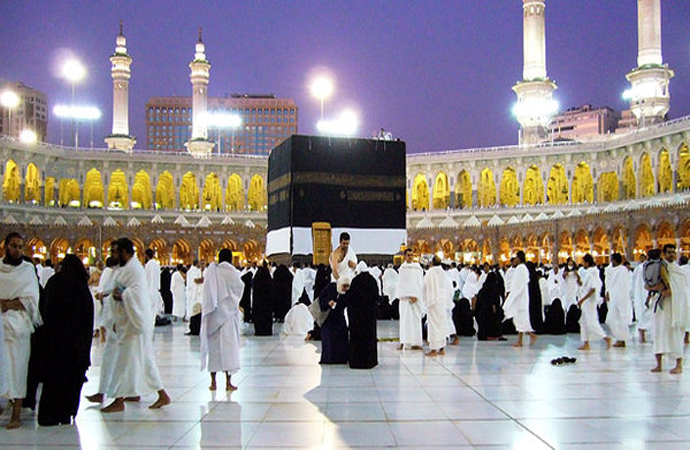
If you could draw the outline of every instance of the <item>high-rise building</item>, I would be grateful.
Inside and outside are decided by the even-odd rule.
[[[580,141],[586,141],[599,138],[603,135],[615,132],[621,117],[620,113],[607,106],[601,107],[594,107],[590,105],[583,106],[569,109],[555,116],[554,117],[549,127],[552,135],[554,139],[570,139]]]
[[[30,129],[35,132],[38,140],[43,142],[47,141],[48,109],[48,99],[46,94],[30,87],[21,82],[7,82],[5,83],[0,83],[0,93],[11,91],[15,93],[19,99],[18,105],[10,109],[0,104],[0,135],[8,135],[17,138],[23,130]]]
[[[298,108],[293,99],[278,98],[274,95],[260,95],[234,94],[224,97],[208,97],[207,113],[237,114],[241,119],[241,125],[235,129],[208,127],[208,139],[216,143],[213,151],[223,153],[250,154],[267,155],[270,150],[285,139],[298,131]],[[185,152],[185,143],[192,139],[192,97],[154,97],[149,99],[146,106],[147,148],[151,150]]]

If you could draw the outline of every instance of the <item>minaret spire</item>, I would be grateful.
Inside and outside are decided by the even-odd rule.
[[[104,139],[109,148],[127,152],[131,152],[136,141],[129,133],[128,114],[128,87],[131,76],[130,68],[132,60],[127,51],[126,43],[126,39],[123,33],[123,23],[121,19],[119,26],[119,34],[116,39],[115,53],[109,58],[111,63],[111,74],[113,81],[113,123],[111,135]]]
[[[211,65],[206,58],[205,47],[201,39],[202,35],[202,30],[199,26],[199,39],[195,47],[195,51],[194,60],[188,65],[191,71],[190,78],[193,87],[192,106],[192,135],[190,141],[186,142],[187,151],[195,157],[205,157],[209,155],[214,145],[208,138],[207,125],[204,117],[207,111],[207,89],[210,77],[210,69]]]

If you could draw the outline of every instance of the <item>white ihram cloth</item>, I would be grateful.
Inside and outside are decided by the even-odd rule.
[[[39,282],[44,289],[48,281],[55,273],[55,271],[53,267],[45,266],[46,267],[42,267],[42,269],[39,273]]]
[[[599,318],[597,308],[599,300],[602,284],[597,266],[581,270],[582,284],[579,293],[580,300],[592,290],[594,290],[590,297],[585,300],[581,307],[582,314],[580,319],[581,341],[586,342],[605,338],[606,334],[599,322]]]
[[[507,294],[511,291],[512,287],[512,282],[515,269],[511,266],[505,271],[504,275],[504,279],[505,293]]]
[[[122,301],[112,301],[114,325],[117,335],[117,346],[114,367],[110,384],[107,391],[108,396],[116,398],[139,396],[163,389],[162,381],[155,362],[152,342],[155,318],[155,310],[149,295],[148,285],[144,269],[138,259],[134,255],[126,264],[118,270],[115,276],[115,287],[122,292]]]
[[[164,305],[160,291],[161,271],[159,263],[152,259],[145,264],[145,271],[149,292],[149,296],[152,302],[155,307],[154,312],[156,314],[164,314]]]
[[[304,287],[309,298],[313,303],[314,297],[314,287],[316,274],[316,270],[310,267],[303,268],[304,276]]]
[[[34,266],[29,262],[23,261],[17,266],[7,265],[4,261],[0,261],[0,299],[19,299],[24,308],[23,311],[12,310],[2,313],[4,333],[3,343],[5,356],[1,369],[8,384],[3,396],[12,399],[17,399],[26,397],[28,367],[30,352],[30,340],[34,327],[42,323],[38,307],[39,293],[39,283]]]
[[[632,281],[630,271],[623,264],[616,266],[608,266],[605,270],[606,291],[609,298],[608,305],[608,311],[606,322],[611,332],[612,338],[618,341],[625,341],[630,339],[629,325],[632,321],[633,306],[630,297],[631,283]]]
[[[553,303],[553,300],[558,299],[561,301],[561,305],[565,309],[564,305],[565,300],[563,297],[563,289],[562,289],[564,282],[561,272],[555,273],[552,271],[549,275],[548,279],[546,280],[547,284],[548,293],[549,299],[548,303],[549,305]]]
[[[479,291],[479,277],[473,270],[467,274],[462,290],[462,297],[467,299],[471,301],[475,297]]]
[[[106,329],[105,336],[105,344],[103,349],[101,369],[99,377],[99,386],[98,393],[105,394],[108,390],[112,378],[117,350],[117,334],[113,327],[114,323],[113,310],[113,302],[111,294],[113,290],[118,268],[106,267],[103,271],[97,289],[97,293],[105,295],[102,301],[102,305],[100,318],[102,327]]]
[[[199,268],[195,266],[191,266],[187,272],[186,305],[187,312],[190,316],[195,304],[197,303],[201,304],[203,295],[203,283],[198,284],[193,281],[203,277],[203,271]]]
[[[687,292],[686,298],[688,303],[688,307],[690,311],[690,264],[686,264],[680,267],[682,271],[683,269],[686,279],[686,285],[687,289],[686,294]],[[690,331],[689,327],[686,331]]]
[[[528,289],[529,277],[529,273],[525,264],[519,264],[512,272],[510,286],[510,291],[504,305],[505,320],[512,318],[517,332],[533,332],[530,321],[529,310],[529,293]]]
[[[187,290],[184,277],[178,269],[171,275],[171,290],[173,298],[173,310],[172,312],[174,316],[183,318],[191,316],[190,311],[187,310],[186,295],[186,290]]]
[[[390,267],[384,270],[382,277],[382,294],[387,297],[390,304],[397,298],[397,292],[399,281],[399,274],[394,268]]]
[[[400,327],[399,336],[401,345],[422,346],[422,327],[421,323],[422,317],[425,312],[424,301],[424,274],[421,266],[417,263],[408,263],[404,262],[399,268],[400,274],[396,274],[397,282],[396,291],[390,294],[388,298],[398,298],[400,315],[399,326]],[[386,285],[386,273],[390,270],[395,272],[395,269],[386,269],[384,276],[384,288]],[[410,301],[410,297],[416,297],[418,301],[413,304]]]
[[[635,268],[633,272],[633,279],[632,283],[633,299],[635,315],[637,326],[639,330],[648,330],[652,328],[653,322],[653,305],[649,307],[645,305],[647,297],[650,292],[645,289],[644,274],[644,263],[639,263]]]
[[[298,268],[294,272],[290,271],[293,273],[292,286],[292,301],[291,305],[296,304],[301,296],[305,288],[305,275],[303,270]]]
[[[4,407],[2,398],[5,397],[8,390],[8,377],[5,372],[5,368],[8,364],[5,354],[4,324],[3,315],[4,314],[0,314],[0,407]]]
[[[378,295],[381,296],[382,294],[382,281],[381,277],[382,273],[380,268],[378,266],[374,265],[369,269],[369,273],[370,273],[377,283],[378,289]]]
[[[426,274],[424,281],[424,297],[427,309],[427,320],[429,348],[432,350],[439,350],[445,347],[448,330],[448,307],[452,300],[453,290],[451,281],[446,275],[445,271],[439,266],[433,266]]]
[[[284,321],[282,330],[282,334],[305,337],[314,326],[314,321],[313,317],[304,303],[298,303],[293,305],[286,315]]]
[[[656,308],[653,314],[653,354],[665,354],[674,359],[683,358],[684,344],[683,340],[685,331],[688,327],[688,320],[689,316],[687,300],[688,290],[684,271],[675,262],[666,264],[671,294],[664,297],[656,304],[656,297],[653,298],[656,305],[651,305],[652,309]]]
[[[237,373],[240,368],[240,323],[241,317],[239,305],[244,289],[244,284],[237,269],[228,262],[212,263],[206,269],[203,295],[201,328],[200,332],[201,370],[207,370],[214,373],[222,371],[231,374]]]
[[[562,302],[564,310],[567,312],[571,305],[577,304],[578,293],[579,287],[577,280],[577,275],[575,271],[568,271],[564,269],[561,276],[563,280],[563,284],[561,288],[562,294],[563,295]]]
[[[352,247],[350,245],[346,254],[342,261],[336,264],[336,269],[339,276],[347,276],[352,280],[355,275],[355,270],[348,265],[350,261],[354,262],[355,266],[357,266],[357,257]],[[333,272],[331,275],[331,281],[333,282],[337,281]]]

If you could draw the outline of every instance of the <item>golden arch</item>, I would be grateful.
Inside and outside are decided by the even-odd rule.
[[[612,229],[611,235],[610,233],[611,252],[617,252],[623,255],[627,255],[627,237],[628,239],[627,227],[619,224]]]
[[[191,247],[189,243],[183,239],[180,239],[173,243],[172,252],[172,264],[183,264],[188,265],[192,263]]]
[[[80,190],[79,183],[74,179],[61,179],[59,186],[59,206],[65,206],[78,207],[81,205],[80,198]]]
[[[47,177],[45,182],[45,186],[44,190],[45,200],[44,204],[47,206],[55,206],[55,184],[56,180],[52,177]]]
[[[441,239],[436,245],[436,253],[441,252],[443,256],[442,255],[442,259],[453,258],[455,249],[453,244],[451,240],[445,239]]]
[[[209,263],[215,261],[215,246],[213,242],[209,239],[205,239],[201,241],[198,250],[198,254],[199,260],[203,260]]]
[[[690,189],[690,152],[687,144],[683,143],[679,148],[678,155],[677,171],[678,177],[678,181],[677,186],[678,190],[685,190]]]
[[[472,184],[471,179],[469,174],[466,170],[462,170],[458,175],[455,191],[455,203],[456,207],[463,208],[471,208],[473,203],[472,196]]]
[[[447,209],[450,205],[450,189],[449,184],[448,177],[445,172],[442,171],[437,174],[434,184],[433,197],[433,209]]]
[[[688,219],[683,222],[679,228],[680,245],[679,252],[682,256],[689,256],[690,252],[690,219]]]
[[[590,241],[589,236],[584,229],[580,229],[575,235],[575,252],[577,257],[575,262],[581,262],[581,259],[585,254],[590,253]]]
[[[234,252],[239,248],[237,243],[234,240],[228,239],[221,244],[221,248],[224,249],[228,249]]]
[[[586,162],[580,162],[575,169],[575,174],[572,181],[572,186],[571,190],[572,194],[572,203],[593,203],[594,199],[593,190],[593,180],[590,167]]]
[[[639,178],[640,186],[639,192],[642,197],[648,197],[653,196],[656,192],[654,177],[652,169],[651,160],[650,156],[646,152],[641,156],[640,163],[640,171],[641,173]]]
[[[104,197],[104,188],[101,177],[101,173],[97,169],[93,168],[87,172],[83,192],[84,199],[83,203],[88,208],[102,208],[105,202]]]
[[[30,163],[27,167],[25,179],[25,186],[24,201],[28,203],[37,204],[41,202],[41,184],[40,173],[37,167],[34,163]]]
[[[665,221],[658,225],[656,234],[657,238],[657,247],[660,248],[667,244],[676,244],[675,239],[675,234],[673,226],[668,222]]]
[[[599,264],[608,263],[608,260],[610,251],[609,238],[605,230],[601,227],[597,227],[594,231],[592,241],[592,255],[594,258],[596,263]]]
[[[125,173],[120,169],[116,169],[111,175],[108,190],[108,206],[114,208],[128,209],[129,204],[129,191]]]
[[[76,245],[74,249],[75,255],[84,263],[90,265],[95,263],[97,259],[96,247],[93,244],[89,239],[81,239]]]
[[[425,175],[420,173],[421,174],[416,175],[414,179],[412,195],[412,209],[418,211],[429,210],[429,190],[426,177]]]
[[[240,211],[244,210],[245,204],[245,198],[244,189],[241,177],[235,173],[229,177],[227,186],[225,199],[226,205],[226,210],[231,211]]]
[[[202,205],[204,210],[213,211],[220,211],[222,207],[222,192],[219,179],[215,173],[212,172],[206,177],[202,194]]]
[[[659,190],[657,191],[660,193],[672,192],[673,186],[673,172],[671,166],[669,152],[665,149],[661,149],[659,156],[658,179]]]
[[[481,207],[488,207],[496,205],[496,186],[493,174],[490,168],[486,168],[481,171],[478,189],[478,205]]]
[[[506,206],[513,207],[519,204],[520,200],[520,190],[516,172],[512,167],[508,167],[503,171],[500,187],[500,204]]]
[[[3,199],[8,202],[13,203],[18,202],[20,198],[21,180],[19,169],[14,160],[10,159],[6,164],[3,182]]]
[[[51,244],[49,253],[51,260],[55,263],[63,259],[70,249],[69,243],[66,239],[62,238],[56,238]]]
[[[199,189],[194,174],[190,172],[186,172],[183,177],[179,195],[180,208],[186,210],[193,210],[198,209],[199,203]]]
[[[651,232],[649,228],[646,224],[642,224],[635,229],[634,237],[635,247],[634,252],[635,254],[646,253],[653,248],[654,244],[653,243],[652,236]]]
[[[48,253],[46,245],[39,237],[34,237],[29,239],[24,246],[24,253],[28,256],[32,258],[38,257],[44,261]]]
[[[141,170],[135,174],[134,182],[132,186],[131,205],[132,209],[151,209],[153,201],[149,174],[145,170]]]
[[[250,210],[255,211],[261,211],[266,210],[267,204],[267,194],[263,177],[257,174],[251,178],[248,193],[248,205]]]
[[[636,198],[637,190],[637,184],[635,175],[633,161],[629,156],[625,158],[623,165],[622,194],[621,197],[624,200],[630,200]]]
[[[523,204],[530,205],[544,204],[544,187],[539,168],[533,164],[527,170],[525,180],[523,184]]]
[[[619,200],[619,181],[616,172],[604,172],[599,175],[597,187],[597,201],[601,203],[606,202],[613,202]]]
[[[550,169],[549,179],[547,183],[547,200],[549,204],[557,204],[555,205],[567,204],[569,196],[568,183],[564,166],[560,164],[556,164]]]
[[[574,252],[573,242],[573,238],[571,233],[567,231],[562,231],[559,239],[559,243],[560,251],[559,249],[558,259],[559,263],[564,263],[568,257],[572,256]]]
[[[161,264],[168,264],[169,258],[166,241],[161,238],[155,238],[150,242],[148,247],[154,251],[154,258]]]
[[[175,189],[172,175],[168,171],[164,171],[160,176],[157,184],[155,197],[156,209],[173,209],[175,206]]]

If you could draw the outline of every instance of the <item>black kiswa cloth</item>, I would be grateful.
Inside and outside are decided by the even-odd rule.
[[[274,290],[274,282],[267,267],[259,267],[252,280],[252,290],[253,294],[252,315],[256,336],[268,336],[272,335],[273,326]]]
[[[354,369],[369,369],[378,365],[376,328],[377,312],[378,287],[375,279],[368,272],[362,272],[351,281],[351,286],[347,294],[348,300],[348,310],[350,345],[349,366]]]

